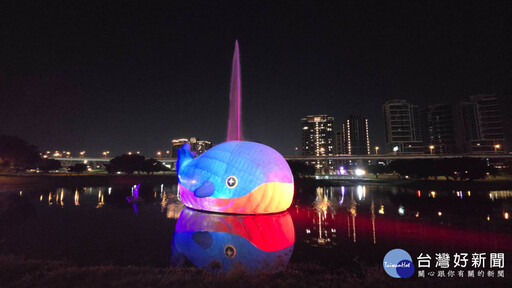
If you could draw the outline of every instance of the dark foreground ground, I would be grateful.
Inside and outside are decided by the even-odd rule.
[[[252,273],[248,272],[241,268],[233,270],[226,274],[219,274],[195,268],[159,268],[126,266],[96,266],[82,267],[63,262],[33,260],[17,256],[6,256],[0,255],[0,287],[50,287],[54,288],[65,287],[180,287],[316,287],[512,287],[510,275],[505,274],[505,278],[469,279],[450,279],[446,278],[426,279],[421,278],[395,279],[387,276],[381,267],[361,267],[357,275],[343,270],[330,270],[314,265],[305,265],[291,264],[283,271]]]

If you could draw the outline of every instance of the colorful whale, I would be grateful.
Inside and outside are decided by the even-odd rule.
[[[225,213],[246,214],[261,214],[282,212],[289,208],[292,202],[294,193],[293,175],[287,162],[277,151],[263,144],[245,141],[230,141],[215,146],[194,159],[188,143],[184,144],[178,151],[177,167],[179,194],[181,200],[187,207],[199,210]]]
[[[185,266],[189,263],[196,267],[226,272],[237,266],[241,266],[250,271],[283,269],[288,263],[294,250],[295,234],[292,218],[287,212],[283,213],[267,215],[233,215],[206,213],[184,208],[177,221],[171,247],[172,254],[171,259],[171,266]]]

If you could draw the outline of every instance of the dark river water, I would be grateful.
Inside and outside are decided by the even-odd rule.
[[[140,186],[140,197],[144,200],[127,202],[133,187],[72,187],[52,189],[24,189],[0,191],[0,254],[22,255],[29,258],[68,261],[81,265],[107,265],[192,266],[226,270],[233,265],[241,265],[251,269],[283,267],[290,263],[312,263],[330,268],[349,266],[359,263],[374,265],[382,262],[384,256],[390,249],[399,248],[408,251],[414,259],[421,253],[426,254],[465,252],[470,253],[505,253],[506,258],[512,257],[512,190],[484,191],[421,190],[389,186],[350,186],[297,188],[293,205],[284,213],[261,216],[236,216],[200,212],[184,208],[178,198],[176,185]]]

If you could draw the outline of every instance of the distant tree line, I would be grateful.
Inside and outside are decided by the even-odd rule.
[[[414,179],[425,179],[432,177],[437,180],[438,177],[444,177],[448,180],[471,180],[485,178],[487,175],[496,176],[496,169],[487,165],[485,161],[473,158],[447,158],[445,159],[429,159],[395,160],[386,166],[382,165],[370,165],[367,170],[378,178],[378,174],[391,173],[395,173],[402,177],[407,176]]]
[[[0,171],[7,172],[12,172],[16,173],[23,172],[30,169],[38,169],[43,172],[48,172],[52,170],[57,170],[61,168],[61,164],[59,161],[52,159],[46,159],[42,158],[36,146],[29,144],[25,141],[15,136],[4,135],[0,135]]]
[[[3,171],[21,172],[30,169],[36,168],[41,160],[40,154],[36,147],[36,146],[28,144],[27,142],[21,139],[14,136],[4,135],[0,135],[0,169]]]
[[[166,166],[161,162],[155,159],[151,158],[147,159],[141,155],[132,155],[124,154],[114,158],[110,160],[108,164],[105,164],[106,171],[110,174],[121,172],[131,175],[135,172],[139,172],[147,173],[148,175],[156,172],[167,171],[172,170]]]
[[[369,165],[366,169],[368,173],[373,174],[378,178],[383,174],[395,174],[402,178],[408,177],[412,179],[427,179],[431,177],[437,180],[440,177],[444,177],[448,180],[471,180],[484,178],[488,175],[493,176],[497,175],[494,167],[488,166],[486,162],[482,160],[474,158],[447,158],[445,159],[426,159],[396,160],[387,165]],[[306,176],[315,175],[316,171],[315,166],[307,164],[303,161],[288,161],[289,166],[295,176]]]

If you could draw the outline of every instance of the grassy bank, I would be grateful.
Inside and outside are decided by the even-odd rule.
[[[435,287],[510,287],[510,281],[506,273],[506,278],[463,278],[457,279],[441,278],[425,279],[421,278],[397,279],[391,278],[379,267],[361,267],[360,273],[354,274],[341,269],[337,270],[330,270],[320,266],[291,264],[284,270],[280,271],[251,273],[241,268],[234,269],[226,274],[219,274],[193,268],[169,268],[106,266],[96,266],[82,267],[63,262],[33,260],[15,256],[0,256],[0,287],[49,287],[53,288],[66,287],[171,287],[262,287]]]
[[[168,184],[177,183],[176,174],[174,173],[168,173],[170,174],[158,175],[119,175],[95,174],[73,175],[69,174],[51,175],[52,174],[44,175],[0,175],[0,188],[10,188],[14,189],[19,188],[56,187],[79,186],[113,186],[143,184]]]

